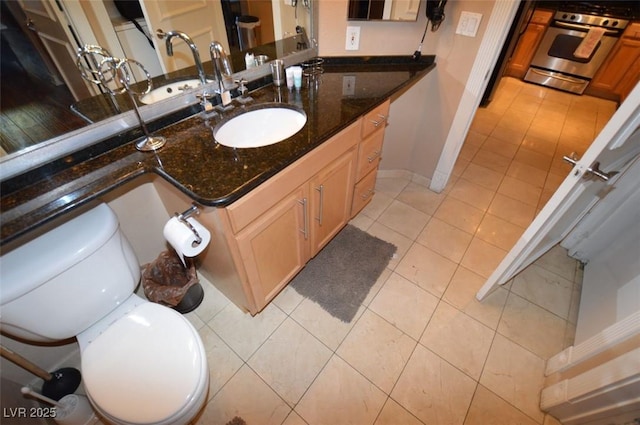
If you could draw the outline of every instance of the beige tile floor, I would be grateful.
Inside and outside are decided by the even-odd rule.
[[[211,382],[207,406],[194,423],[223,425],[238,415],[250,425],[286,424],[333,425],[558,424],[555,419],[538,410],[545,360],[573,342],[581,280],[580,266],[557,247],[480,303],[473,296],[570,170],[559,158],[575,150],[580,155],[614,111],[613,103],[587,97],[574,96],[504,78],[490,107],[478,111],[446,191],[439,195],[405,177],[379,177],[376,198],[351,223],[397,246],[398,251],[351,323],[342,323],[291,289],[286,289],[256,318],[243,313],[207,284],[205,302],[188,317],[198,328],[208,352]]]

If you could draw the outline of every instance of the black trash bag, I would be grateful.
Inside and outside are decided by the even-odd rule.
[[[130,20],[133,20],[144,17],[143,12],[140,4],[138,0],[114,0],[113,2],[117,9],[120,14],[124,17]]]
[[[147,39],[151,47],[155,49],[152,41],[144,30],[138,22],[137,20],[144,17],[144,16],[139,0],[113,0],[114,3],[119,13],[125,18],[132,22],[135,26]]]
[[[142,277],[142,283],[145,295],[150,301],[174,308],[180,304],[187,293],[193,286],[199,284],[195,266],[189,259],[186,268],[182,263],[176,252],[172,250],[161,252],[159,256],[153,261],[145,266]]]

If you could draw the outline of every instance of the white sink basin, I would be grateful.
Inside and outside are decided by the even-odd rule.
[[[182,80],[166,84],[152,90],[148,93],[140,97],[140,101],[145,104],[151,104],[171,97],[182,93],[186,90],[191,90],[201,85],[200,79],[188,79],[186,80]]]
[[[214,139],[222,145],[235,148],[253,148],[271,145],[291,137],[303,128],[307,120],[307,116],[303,110],[284,104],[269,104],[267,105],[259,105],[248,111],[224,121],[217,125],[214,131]]]

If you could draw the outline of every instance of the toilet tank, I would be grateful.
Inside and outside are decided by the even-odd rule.
[[[1,256],[0,261],[0,325],[3,331],[28,340],[45,342],[60,340],[76,336],[113,310],[133,293],[140,279],[140,267],[131,246],[120,230],[116,215],[105,203],[99,205],[75,217]]]

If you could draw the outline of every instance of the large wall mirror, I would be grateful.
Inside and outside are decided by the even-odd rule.
[[[420,0],[349,0],[348,20],[372,20],[395,21],[413,21],[417,20],[418,12],[420,4]]]
[[[93,124],[81,120],[67,119],[64,125],[56,126],[38,118],[52,115],[53,108],[68,109],[71,103],[101,93],[86,85],[75,66],[76,37],[85,42],[114,46],[113,56],[124,55],[145,62],[141,57],[140,49],[127,50],[126,42],[118,40],[119,34],[112,17],[114,9],[113,0],[78,2],[74,0],[21,0],[2,3],[2,25],[12,19],[9,29],[1,31],[2,41],[3,80],[2,117],[3,134],[0,141],[0,181],[77,150],[79,145],[93,143],[108,132],[105,121],[136,124],[130,111]],[[314,0],[300,0],[296,2],[281,0],[182,0],[178,2],[148,2],[170,4],[185,9],[213,5],[213,10],[220,11],[205,17],[212,29],[205,33],[198,45],[203,62],[209,61],[208,44],[216,38],[234,55],[244,55],[238,44],[235,18],[239,15],[259,16],[261,23],[257,39],[263,43],[289,44],[280,42],[296,35],[296,26],[303,26],[309,39],[314,39],[315,29]],[[20,59],[33,55],[39,56],[35,68],[50,75],[27,75],[23,81],[49,80],[54,86],[53,96],[44,96],[41,91],[27,90],[16,90],[12,101],[6,97],[13,80],[6,81],[5,53],[10,53],[6,46],[15,50],[16,72],[30,73]],[[70,16],[74,33],[66,32],[67,41],[60,45],[50,45],[50,37],[38,36],[38,31],[54,21],[65,22]],[[185,20],[178,24],[171,22],[164,30],[179,29],[197,38],[203,32]],[[176,67],[193,66],[193,58],[184,42],[176,42],[176,58],[185,57],[186,63]],[[156,49],[139,32],[148,53],[155,56],[163,42],[152,39]],[[163,64],[151,74],[170,72],[174,70]],[[51,56],[67,54],[66,61],[52,60]],[[152,25],[142,18],[142,23],[149,28],[148,35],[153,36]],[[315,45],[305,45],[303,49],[317,52]],[[128,26],[134,35],[137,29],[129,21]],[[286,56],[291,52],[281,51],[276,54]],[[20,45],[28,45],[25,51],[20,50]],[[65,11],[61,12],[57,4],[63,5]],[[41,130],[33,131],[33,126],[40,126]],[[56,104],[51,102],[51,97],[57,98]]]

